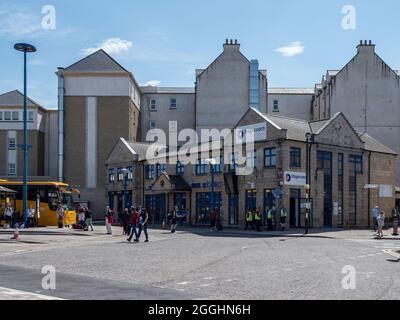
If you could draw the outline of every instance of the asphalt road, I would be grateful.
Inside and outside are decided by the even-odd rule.
[[[0,287],[67,299],[269,299],[320,299],[325,300],[348,299],[400,299],[399,255],[400,241],[392,240],[374,240],[370,231],[352,231],[332,232],[311,237],[265,237],[242,233],[222,234],[205,231],[179,232],[173,235],[161,230],[151,230],[150,243],[128,244],[121,235],[110,237],[102,236],[100,228],[96,235],[89,237],[74,237],[47,235],[23,236],[27,243],[9,242],[4,234],[0,238]],[[42,277],[41,270],[46,264],[56,267],[56,290],[43,290],[41,286]],[[345,290],[342,283],[349,265],[355,272],[355,290]]]

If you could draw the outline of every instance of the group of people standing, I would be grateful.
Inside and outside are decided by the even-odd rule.
[[[384,236],[383,231],[386,221],[386,216],[385,212],[381,210],[379,206],[375,206],[372,210],[372,214],[374,229],[377,238],[381,238]],[[396,207],[392,209],[392,217],[393,232],[392,236],[399,236],[398,230],[399,218],[399,208]]]
[[[276,211],[275,207],[270,207],[272,208],[267,207],[264,218],[264,220],[260,209],[256,210],[256,208],[251,208],[246,212],[245,221],[246,222],[245,227],[246,231],[250,226],[254,230],[261,232],[261,227],[263,224],[263,220],[266,221],[268,231],[274,231],[274,219],[276,219]],[[281,208],[280,213],[279,220],[281,232],[282,231],[286,230],[287,209],[285,208]]]
[[[5,224],[12,228],[14,228],[18,225],[19,226],[23,224],[23,222],[21,222],[21,216],[19,212],[13,209],[11,203],[7,203],[5,208],[4,211],[4,216]],[[37,225],[36,220],[35,214],[35,210],[31,204],[27,210],[25,229],[26,228],[34,227]]]
[[[134,242],[139,242],[142,232],[144,233],[145,237],[145,242],[149,242],[148,229],[148,224],[149,216],[146,209],[142,207],[137,208],[131,207],[130,211],[126,208],[122,215],[122,220],[123,234],[129,237],[127,240],[130,243],[135,235]],[[111,228],[107,230],[108,232]],[[107,234],[111,234],[111,232]]]

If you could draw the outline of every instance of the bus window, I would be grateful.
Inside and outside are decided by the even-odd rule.
[[[72,194],[70,193],[65,193],[61,192],[60,194],[61,202],[63,206],[64,207],[65,207],[69,210],[73,210],[73,203]]]
[[[48,202],[50,210],[57,210],[59,200],[58,197],[57,192],[53,191],[55,192],[48,192]]]

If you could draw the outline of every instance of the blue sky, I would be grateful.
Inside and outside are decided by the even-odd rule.
[[[194,69],[207,67],[222,50],[222,45],[226,38],[239,39],[241,50],[249,59],[258,59],[261,68],[268,69],[269,86],[312,87],[327,69],[339,69],[354,56],[358,42],[362,39],[371,40],[376,44],[378,54],[394,69],[400,68],[400,43],[398,39],[400,2],[396,0],[367,1],[363,0],[331,1],[312,0],[288,1],[249,0],[245,1],[211,0],[193,1],[189,0],[147,1],[125,0],[84,0],[10,1],[0,0],[0,93],[16,89],[22,90],[22,55],[13,49],[13,44],[20,41],[30,42],[38,47],[38,52],[29,56],[29,96],[44,106],[57,107],[57,81],[54,73],[58,66],[66,67],[98,47],[108,48],[113,57],[134,74],[140,85],[152,81],[164,86],[192,86],[194,81]],[[56,10],[56,30],[45,30],[41,27],[42,7],[51,4]],[[351,4],[356,10],[356,29],[342,29],[342,7]]]

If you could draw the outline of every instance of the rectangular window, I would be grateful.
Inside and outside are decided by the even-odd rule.
[[[339,153],[338,156],[338,206],[339,224],[343,226],[344,220],[343,214],[344,198],[344,157],[343,153]]]
[[[109,169],[108,174],[109,172],[109,182],[114,182],[115,180],[115,169]]]
[[[170,109],[176,109],[177,107],[177,100],[174,98],[170,100]]]
[[[166,164],[157,164],[156,170],[157,172],[156,171],[157,178],[161,176],[160,175],[163,173],[166,173]]]
[[[363,173],[363,157],[360,155],[349,155],[349,180],[348,199],[349,225],[357,225],[357,175]]]
[[[181,175],[185,174],[184,173],[184,168],[185,168],[183,164],[182,163],[178,161],[176,165],[176,174]]]
[[[127,179],[130,181],[134,180],[133,179],[133,168],[134,167],[130,166],[126,168],[128,171],[127,173],[128,175]]]
[[[264,150],[264,166],[267,168],[272,168],[276,166],[276,148],[267,148],[265,149]]]
[[[122,171],[122,168],[118,168],[117,171],[117,180],[119,181],[123,181],[124,177],[124,175]]]
[[[0,121],[3,120],[3,113],[4,112],[0,111]]]
[[[9,163],[8,166],[8,175],[11,176],[15,176],[16,174],[16,164],[14,163]]]
[[[301,168],[301,149],[299,148],[290,148],[290,167],[295,168]]]
[[[19,112],[12,112],[12,120],[14,121],[18,121],[19,119]]]
[[[273,100],[273,111],[279,111],[279,101],[277,100]]]
[[[223,171],[223,157],[221,154],[219,161],[217,161],[217,162],[214,166],[214,173],[222,173]]]
[[[150,130],[153,129],[157,128],[156,127],[156,122],[154,121],[150,121]]]
[[[200,159],[197,161],[196,168],[196,175],[206,175],[208,170],[207,169],[208,165],[205,160]]]
[[[154,177],[154,165],[146,165],[145,168],[145,178],[148,179],[153,179]]]
[[[33,121],[34,115],[33,116],[33,111],[29,111],[28,116],[29,121]]]
[[[16,148],[16,138],[8,138],[8,150],[15,150]]]
[[[11,112],[9,111],[5,111],[4,114],[4,120],[9,121],[11,120]]]
[[[155,99],[151,99],[150,102],[150,110],[156,110],[157,106],[157,101]]]
[[[360,155],[349,155],[350,170],[354,170],[355,173],[360,174],[358,173],[363,173],[363,157]]]
[[[229,170],[233,172],[236,172],[237,166],[238,168],[238,163],[237,158],[238,160],[238,155],[236,154],[231,154],[230,157],[229,166]]]

